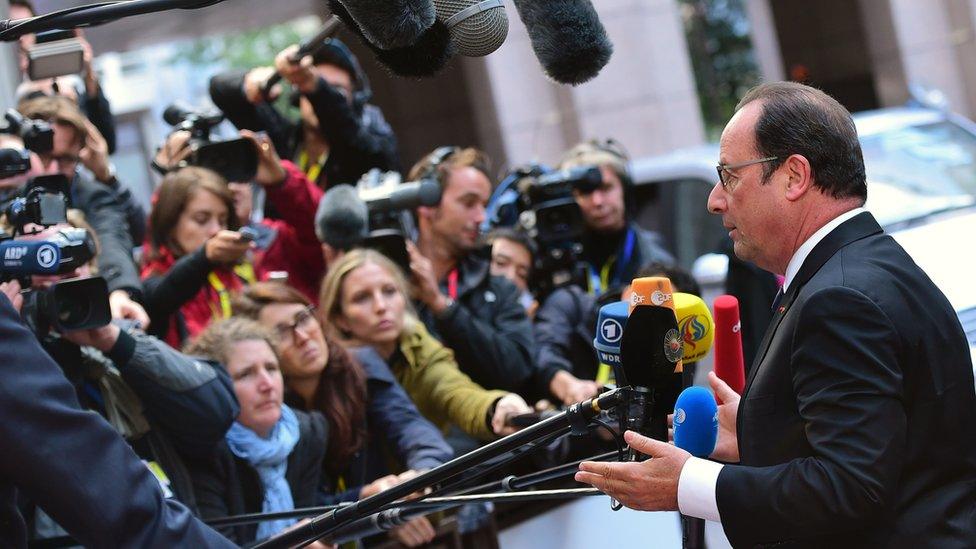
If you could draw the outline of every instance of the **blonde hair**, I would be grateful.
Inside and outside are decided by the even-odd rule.
[[[400,268],[388,258],[375,250],[367,249],[355,249],[348,252],[334,265],[330,267],[322,283],[319,301],[323,324],[330,336],[340,340],[347,341],[352,337],[338,328],[336,321],[343,313],[341,309],[341,296],[342,286],[348,274],[366,264],[371,263],[383,268],[393,277],[395,285],[403,297],[406,305],[404,324],[404,332],[412,332],[417,320],[411,304],[409,291],[407,282]]]

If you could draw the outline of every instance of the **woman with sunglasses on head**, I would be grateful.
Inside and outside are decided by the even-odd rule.
[[[481,440],[490,440],[516,431],[505,422],[508,416],[532,412],[521,397],[513,393],[485,390],[460,371],[452,352],[431,336],[410,311],[406,282],[399,268],[390,260],[376,251],[357,249],[347,253],[330,269],[323,283],[320,299],[321,313],[334,337],[353,345],[370,347],[378,353],[424,415],[444,431],[453,423],[468,435]]]
[[[145,304],[151,318],[153,332],[177,348],[197,334],[212,320],[230,317],[232,295],[245,285],[267,277],[273,270],[288,273],[289,283],[310,297],[315,295],[323,267],[319,243],[314,233],[314,213],[322,193],[291,163],[280,160],[267,137],[243,131],[242,136],[252,141],[259,159],[254,181],[265,189],[270,202],[284,213],[283,218],[251,223],[251,183],[228,183],[216,173],[199,167],[184,167],[168,172],[155,196],[149,223],[149,240],[143,270]],[[189,149],[185,145],[189,135],[184,131],[171,135],[156,161],[162,166],[178,166]]]
[[[403,481],[421,471],[435,467],[451,459],[454,454],[436,428],[422,416],[381,359],[368,349],[351,353],[325,333],[310,302],[300,293],[280,283],[264,282],[246,287],[236,299],[234,305],[235,314],[254,319],[274,332],[287,388],[286,402],[295,409],[320,411],[328,418],[331,428],[319,503],[324,504],[361,499]],[[409,547],[419,545],[433,539],[434,529],[425,517],[410,522],[392,531],[393,537]],[[391,456],[400,468],[391,472],[390,461]]]
[[[320,413],[295,411],[283,403],[283,379],[270,332],[249,319],[233,318],[212,324],[186,349],[187,353],[222,363],[233,381],[234,392],[240,405],[240,413],[225,436],[224,443],[208,458],[187,460],[199,509],[203,519],[251,513],[274,513],[315,505],[323,457],[325,453],[328,425]],[[222,534],[239,544],[265,539],[297,524],[297,519],[280,519],[251,524],[219,528]],[[312,547],[325,548],[324,544],[316,542]]]

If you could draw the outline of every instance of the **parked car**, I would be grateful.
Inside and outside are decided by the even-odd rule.
[[[972,235],[976,235],[976,123],[957,115],[926,107],[898,107],[860,113],[854,116],[863,150],[868,184],[867,207],[889,234],[897,240],[943,291],[958,313],[976,362],[976,242]],[[661,233],[683,267],[693,269],[705,289],[706,300],[721,292],[727,265],[725,256],[711,255],[727,237],[720,218],[706,211],[707,196],[716,182],[717,144],[678,151],[662,156],[634,160],[631,167],[638,201],[638,223]]]

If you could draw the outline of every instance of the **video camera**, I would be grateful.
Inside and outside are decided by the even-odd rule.
[[[554,172],[541,165],[534,164],[516,169],[506,178],[495,192],[489,205],[490,215],[488,221],[494,226],[512,226],[527,233],[537,244],[539,251],[534,262],[532,287],[541,298],[559,287],[574,283],[585,285],[585,270],[578,261],[582,251],[581,238],[585,227],[582,215],[573,195],[574,190],[584,193],[593,192],[602,184],[602,176],[598,167],[587,166]]]
[[[22,286],[29,287],[33,275],[53,275],[70,273],[94,258],[97,252],[93,236],[85,228],[64,228],[42,240],[16,238],[26,234],[27,227],[31,225],[47,228],[67,221],[67,203],[66,193],[69,183],[63,175],[39,176],[28,182],[19,196],[10,202],[5,209],[6,217],[14,229],[13,234],[0,233],[0,280],[22,279]],[[52,327],[60,331],[86,329],[104,326],[111,321],[106,282],[101,276],[58,281],[46,289],[31,289],[23,293],[24,301],[20,314],[37,335],[46,334]]]
[[[0,149],[0,178],[5,178],[25,173],[30,169],[31,165],[28,150],[40,154],[50,152],[53,147],[53,140],[54,134],[51,125],[47,122],[39,120],[25,119],[16,109],[8,109],[4,115],[6,125],[0,128],[0,133],[19,136],[23,141],[26,150],[6,148]]]
[[[257,152],[252,142],[244,138],[238,138],[220,141],[211,140],[211,130],[224,120],[224,115],[216,109],[194,109],[180,103],[174,103],[166,108],[162,118],[176,130],[184,130],[190,132],[190,139],[186,146],[190,148],[190,155],[178,165],[168,168],[172,169],[188,166],[195,166],[209,169],[219,174],[229,182],[246,182],[252,180],[256,174],[258,162]]]
[[[356,187],[359,198],[365,203],[368,213],[368,234],[361,246],[377,250],[392,260],[409,274],[409,256],[406,246],[406,238],[414,238],[416,230],[412,211],[419,206],[435,206],[441,202],[442,190],[437,181],[432,179],[423,179],[413,182],[401,183],[400,175],[395,172],[382,172],[376,168],[363,175]]]

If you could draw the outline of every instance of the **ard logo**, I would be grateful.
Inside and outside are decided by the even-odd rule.
[[[5,250],[4,259],[7,260],[19,260],[27,254],[28,249],[25,245],[20,247],[10,247]]]

